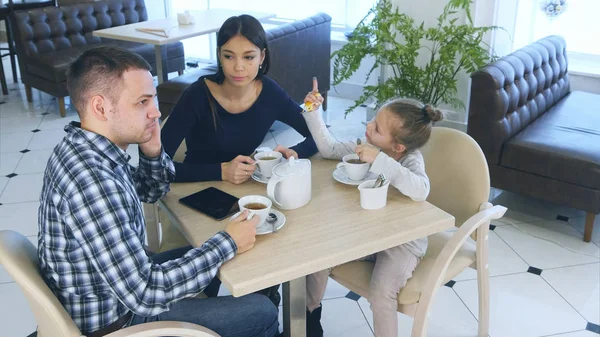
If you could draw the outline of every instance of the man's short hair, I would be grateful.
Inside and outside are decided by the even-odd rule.
[[[123,80],[123,75],[126,71],[133,70],[151,70],[150,64],[139,55],[122,48],[110,46],[99,46],[88,50],[82,54],[71,64],[67,74],[67,87],[71,102],[77,110],[80,116],[85,112],[85,106],[93,94],[100,93],[106,96],[114,105],[119,101],[119,93],[122,92]]]

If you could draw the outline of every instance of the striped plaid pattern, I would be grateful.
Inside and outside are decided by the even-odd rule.
[[[55,148],[46,168],[38,215],[38,251],[41,270],[47,283],[83,333],[93,332],[110,324],[129,311],[141,316],[153,316],[168,310],[173,302],[199,293],[208,285],[221,265],[235,255],[237,247],[230,236],[224,232],[219,232],[200,247],[191,250],[180,259],[169,261],[161,265],[152,264],[144,249],[146,233],[141,201],[153,203],[166,194],[175,175],[173,163],[164,150],[158,158],[147,158],[140,152],[139,168],[135,168],[128,163],[130,156],[107,138],[80,128],[77,122],[64,127],[67,135]]]

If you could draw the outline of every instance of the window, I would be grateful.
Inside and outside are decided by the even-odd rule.
[[[326,13],[332,17],[332,30],[345,31],[354,28],[378,0],[307,0],[301,1],[293,0],[230,0],[226,1],[220,0],[166,0],[170,17],[186,10],[204,10],[214,8],[222,8],[260,12],[268,12],[277,14],[275,18],[263,21],[263,28],[268,29],[284,23],[302,19],[320,12]],[[194,38],[183,40],[186,57],[206,62],[215,58],[215,35],[204,35]]]
[[[528,1],[518,1],[514,35],[514,50],[518,49],[548,35],[561,35],[566,39],[570,68],[584,71],[590,67],[596,68],[600,66],[600,45],[597,41],[597,35],[600,31],[600,21],[597,16],[600,11],[600,0],[566,0],[567,8],[562,14],[552,17],[548,16],[541,8],[541,4],[546,1]]]
[[[332,18],[332,26],[339,29],[346,29],[356,26],[361,19],[366,15],[368,11],[376,2],[376,0],[308,0],[301,1],[293,0],[256,0],[252,1],[244,0],[230,0],[226,1],[212,0],[197,0],[193,1],[185,0],[166,0],[170,2],[171,13],[181,12],[185,10],[202,10],[212,8],[223,8],[276,13],[276,20],[271,20],[271,22],[292,21],[305,18],[319,12],[323,12],[329,14]]]

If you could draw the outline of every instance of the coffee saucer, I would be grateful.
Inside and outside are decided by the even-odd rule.
[[[251,177],[256,181],[261,183],[268,184],[268,183],[270,179],[265,177],[261,174],[260,173],[255,171],[252,175]]]
[[[374,173],[369,171],[365,177],[361,180],[351,180],[346,174],[343,167],[339,168],[336,168],[333,172],[333,178],[337,181],[344,184],[349,185],[357,186],[364,182],[365,181],[373,179],[376,179],[378,175]]]
[[[275,224],[276,229],[279,230],[284,226],[286,222],[286,218],[284,214],[279,211],[275,209],[271,208],[270,212],[275,214],[277,218],[277,220]],[[265,221],[265,222],[262,226],[257,229],[256,234],[257,235],[262,235],[269,234],[273,233],[273,225]],[[242,212],[238,212],[232,216],[231,219],[234,219],[238,217],[241,213]]]

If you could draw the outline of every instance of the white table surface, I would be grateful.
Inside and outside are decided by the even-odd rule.
[[[195,23],[190,25],[179,25],[175,17],[153,20],[93,31],[93,36],[158,45],[162,45],[209,33],[217,32],[221,26],[229,17],[247,14],[261,20],[274,17],[275,13],[241,11],[239,10],[221,9],[211,9],[202,11],[193,11],[189,12],[195,17]],[[163,37],[144,32],[138,31],[135,28],[150,28],[154,29],[169,28],[168,33],[168,37]]]

